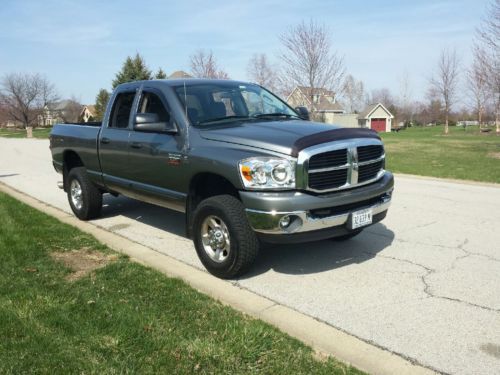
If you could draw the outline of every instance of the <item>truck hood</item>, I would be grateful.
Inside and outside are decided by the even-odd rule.
[[[264,149],[289,155],[291,155],[293,146],[297,140],[310,135],[340,128],[339,126],[321,123],[317,123],[301,120],[289,120],[285,121],[240,122],[215,126],[200,130],[200,134],[204,139],[231,143]]]

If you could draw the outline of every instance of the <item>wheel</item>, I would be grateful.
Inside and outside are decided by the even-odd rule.
[[[350,239],[358,235],[362,232],[363,229],[357,229],[347,234],[340,236],[331,238],[331,240],[338,241],[345,241]]]
[[[70,206],[74,214],[81,220],[89,220],[98,217],[100,214],[102,206],[102,194],[96,186],[89,180],[85,167],[77,167],[70,170],[67,179],[67,193]]]
[[[246,272],[253,263],[259,251],[259,240],[249,224],[242,203],[231,195],[220,195],[203,200],[197,207],[193,216],[193,239],[198,256],[205,267],[211,274],[221,278],[233,278],[241,275]]]

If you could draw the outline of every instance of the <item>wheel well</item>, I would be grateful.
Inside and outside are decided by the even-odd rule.
[[[76,152],[72,151],[66,151],[63,156],[63,181],[64,191],[67,191],[67,177],[70,170],[76,167],[80,167],[84,166],[84,165],[81,159]]]
[[[192,230],[192,215],[199,203],[203,200],[213,196],[226,194],[233,196],[237,199],[241,199],[239,197],[238,191],[229,180],[219,175],[211,173],[202,173],[193,177],[190,183],[187,202],[186,205],[186,224],[187,236],[190,237]]]

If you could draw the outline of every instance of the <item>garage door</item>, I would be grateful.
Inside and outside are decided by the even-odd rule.
[[[386,119],[382,118],[372,118],[371,121],[371,129],[376,131],[379,132],[385,132],[386,130]]]

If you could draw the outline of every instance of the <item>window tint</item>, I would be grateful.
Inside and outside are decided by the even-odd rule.
[[[132,92],[130,93],[124,93],[118,94],[113,107],[111,115],[110,127],[115,128],[128,128],[129,120],[133,102],[136,93]]]
[[[164,105],[159,96],[153,93],[149,92],[143,92],[139,105],[138,113],[157,113],[160,122],[168,122],[170,117]]]

